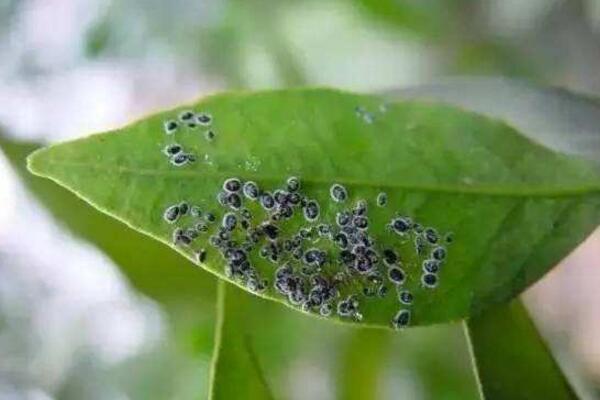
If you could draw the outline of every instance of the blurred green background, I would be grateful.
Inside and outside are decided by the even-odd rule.
[[[206,399],[209,365],[213,347],[215,280],[165,247],[98,213],[53,183],[27,175],[23,164],[25,155],[37,146],[111,128],[148,113],[221,90],[273,88],[300,85],[325,85],[369,93],[431,82],[454,76],[503,76],[569,88],[592,95],[600,94],[600,1],[588,0],[119,0],[0,0],[0,145],[4,155],[0,157],[0,399]],[[268,381],[279,398],[292,399],[476,399],[477,393],[460,324],[413,329],[400,333],[353,329],[310,318],[246,295],[251,319],[249,328]],[[600,320],[597,316],[600,295],[600,236],[599,231],[525,296],[528,305],[548,342],[579,390],[589,398],[600,398]]]

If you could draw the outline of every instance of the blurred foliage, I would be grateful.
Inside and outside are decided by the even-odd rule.
[[[76,196],[46,179],[37,178],[26,171],[25,156],[39,146],[33,143],[18,142],[0,134],[0,147],[3,151],[27,187],[58,221],[76,235],[94,244],[119,266],[132,285],[146,295],[166,306],[174,312],[171,316],[180,317],[193,325],[194,321],[211,319],[210,314],[198,312],[210,306],[211,313],[215,295],[215,280],[213,276],[200,269],[165,246],[131,229],[124,224],[98,212]]]
[[[509,304],[496,307],[481,315],[468,320],[465,325],[471,341],[474,362],[477,367],[481,390],[485,399],[493,400],[498,399],[525,400],[533,399],[566,400],[578,398],[562,373],[529,317],[525,308],[518,299]]]

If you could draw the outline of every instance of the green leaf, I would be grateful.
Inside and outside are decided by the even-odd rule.
[[[72,190],[99,209],[177,249],[181,253],[194,260],[199,249],[206,249],[204,268],[243,287],[248,281],[228,278],[221,254],[207,242],[209,234],[202,234],[188,247],[173,244],[174,226],[187,229],[199,221],[185,215],[173,225],[162,219],[165,209],[184,200],[222,218],[226,210],[215,200],[224,180],[232,177],[256,181],[261,188],[272,191],[283,186],[290,175],[302,180],[302,193],[321,204],[318,223],[334,224],[335,213],[353,207],[358,200],[368,201],[369,233],[381,258],[383,249],[392,248],[399,253],[407,278],[404,287],[412,292],[411,322],[417,325],[461,319],[492,304],[507,301],[533,283],[581,242],[597,225],[600,218],[600,177],[596,166],[578,158],[560,154],[529,141],[506,124],[443,105],[413,102],[384,104],[382,98],[323,89],[302,89],[253,93],[231,93],[209,97],[197,103],[154,115],[119,130],[49,147],[29,157],[30,171],[50,178]],[[348,272],[338,261],[339,252],[329,239],[304,244],[304,248],[315,246],[327,252],[329,261],[322,273],[331,283],[339,272],[339,301],[357,294],[360,314],[332,318],[388,327],[400,308],[395,288],[388,281],[386,267],[379,263],[376,267],[390,293],[384,297],[363,297],[362,288],[374,285],[363,275]],[[435,229],[442,241],[451,232],[455,240],[451,244],[443,243],[447,253],[436,289],[425,288],[421,282],[421,264],[432,255],[434,246],[427,245],[421,255],[416,252],[414,242],[425,238],[416,228],[401,237],[390,230],[388,223],[401,214],[423,225]],[[173,135],[165,135],[162,124],[188,109],[212,114],[216,139],[210,143],[204,139],[204,129],[182,127]],[[264,238],[249,256],[258,277],[271,281],[260,295],[289,304],[272,286],[276,266],[257,255]],[[198,161],[179,167],[174,166],[163,152],[165,146],[176,141]],[[299,209],[289,221],[278,221],[280,237],[289,238],[308,225]],[[330,200],[330,186],[335,182],[345,185],[350,197],[341,205]],[[255,202],[245,201],[255,226],[269,216]],[[381,191],[387,193],[387,207],[376,207],[376,198]],[[239,228],[234,235],[239,244],[245,237]]]
[[[225,282],[219,282],[218,289],[217,314],[218,318],[215,337],[215,350],[213,357],[209,395],[210,400],[243,398],[254,399],[273,399],[271,391],[263,374],[259,359],[253,345],[253,338],[247,328],[250,321],[257,316],[249,312],[247,294],[231,286],[226,286]]]
[[[526,310],[520,301],[516,300],[509,304],[491,308],[487,312],[466,321],[465,328],[471,343],[473,360],[477,368],[482,397],[489,400],[502,399],[546,399],[551,400],[578,399],[573,390],[563,375],[544,342],[538,333]]]
[[[106,254],[117,265],[136,289],[165,305],[180,309],[184,308],[197,309],[211,304],[215,291],[214,279],[209,275],[195,269],[191,263],[174,253],[167,247],[158,245],[147,237],[123,225],[106,215],[97,212],[71,193],[47,180],[28,174],[26,168],[26,156],[41,146],[35,143],[21,142],[13,140],[0,133],[0,147],[27,187],[58,221],[76,235],[94,244]]]
[[[365,328],[355,330],[350,337],[343,351],[340,364],[340,372],[338,376],[338,389],[340,393],[339,398],[350,400],[358,400],[371,398],[376,399],[382,398],[380,391],[381,387],[380,381],[385,372],[387,366],[386,359],[389,355],[392,333],[388,331]]]

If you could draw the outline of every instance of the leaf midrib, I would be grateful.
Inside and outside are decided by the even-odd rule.
[[[430,185],[410,185],[391,182],[384,183],[373,180],[367,181],[360,181],[337,177],[335,181],[350,186],[370,187],[380,189],[389,189],[411,191],[430,192],[459,195],[522,198],[539,197],[545,198],[570,197],[600,194],[600,186],[591,185],[558,189],[554,188],[546,188],[534,189],[523,187],[511,187],[507,186],[499,187],[481,186]],[[192,178],[215,177],[221,178],[226,176],[239,174],[240,170],[230,173],[224,172],[200,171],[184,170],[168,171],[152,169],[134,169],[122,166],[112,167],[106,165],[81,162],[67,162],[46,159],[44,164],[51,165],[94,169],[110,173],[123,173],[133,175],[163,177],[167,178],[179,177]],[[244,178],[274,182],[283,182],[289,174],[279,176],[254,174],[247,171]],[[31,172],[41,176],[50,177],[43,169],[38,169],[34,166],[35,160],[35,155],[28,160]],[[330,180],[301,177],[304,182],[316,185],[330,185]]]

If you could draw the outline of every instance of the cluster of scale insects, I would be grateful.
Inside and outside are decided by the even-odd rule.
[[[213,121],[213,117],[209,114],[205,112],[194,113],[192,110],[186,110],[179,113],[178,118],[167,120],[163,122],[163,128],[166,135],[173,139],[164,147],[163,152],[167,157],[170,163],[175,166],[181,166],[197,161],[197,156],[193,153],[185,151],[182,145],[178,144],[174,139],[177,133],[182,130],[186,129],[190,131],[196,131],[200,128],[204,128],[203,135],[207,141],[213,141],[215,137],[215,131],[211,128]]]
[[[339,183],[332,184],[329,191],[330,199],[338,209],[333,222],[324,220],[319,202],[302,193],[300,179],[291,176],[283,186],[273,191],[263,190],[257,183],[233,178],[226,179],[216,197],[219,206],[224,210],[219,219],[214,212],[204,212],[197,206],[182,202],[167,207],[163,215],[165,221],[173,225],[184,215],[193,219],[188,228],[175,227],[172,236],[175,245],[190,246],[201,235],[207,235],[209,245],[219,252],[224,262],[224,274],[255,292],[265,292],[270,285],[292,305],[306,312],[314,312],[326,317],[336,313],[341,317],[359,321],[363,319],[360,307],[362,301],[388,296],[389,286],[395,289],[400,308],[391,319],[391,325],[398,330],[410,324],[413,293],[404,287],[407,280],[406,268],[398,251],[390,247],[380,245],[369,233],[369,208],[367,200],[359,200],[351,204],[347,189]],[[396,214],[389,221],[386,227],[388,233],[410,241],[421,261],[420,288],[433,289],[439,284],[439,273],[446,258],[446,246],[452,239],[451,233],[442,238],[434,228],[422,226],[408,217]],[[252,262],[262,258],[274,267],[264,277]],[[293,232],[285,233],[285,222],[300,214],[301,225]],[[374,200],[378,207],[387,207],[387,195],[382,192]],[[198,263],[206,263],[207,249],[200,249],[195,251]],[[247,203],[255,203],[262,217],[255,215],[246,207]]]

